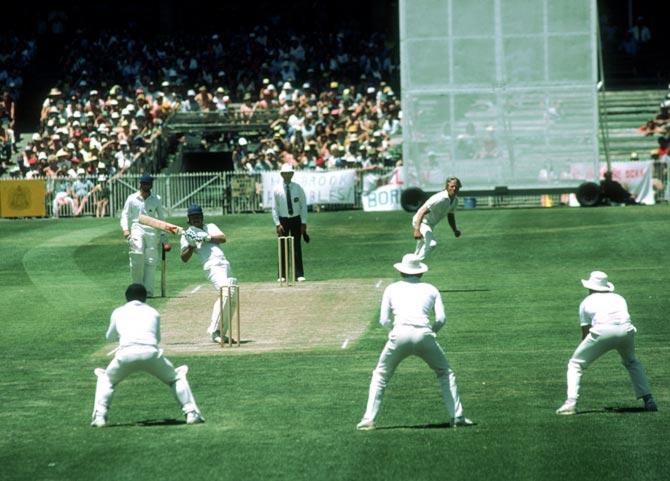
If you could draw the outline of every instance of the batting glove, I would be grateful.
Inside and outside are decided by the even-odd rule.
[[[197,234],[197,238],[198,242],[207,242],[211,241],[211,236],[209,235],[205,232],[198,232]]]

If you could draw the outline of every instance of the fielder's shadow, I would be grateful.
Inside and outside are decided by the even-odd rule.
[[[606,406],[601,409],[596,409],[580,411],[577,412],[576,415],[599,414],[624,414],[639,413],[643,413],[648,412],[642,407],[626,407]]]
[[[181,419],[176,419],[166,418],[164,419],[152,419],[139,421],[135,422],[125,423],[108,424],[105,428],[137,427],[154,427],[177,426],[184,425],[186,424],[185,420]]]
[[[433,429],[451,429],[453,428],[452,424],[448,422],[442,423],[435,423],[412,425],[402,425],[388,426],[376,427],[376,430],[385,430],[408,429],[426,430]],[[478,425],[474,422],[472,425],[464,426],[458,426],[458,429],[467,428],[472,427]]]
[[[482,288],[482,289],[475,288],[473,289],[439,289],[439,292],[446,293],[460,293],[479,292],[489,292],[492,290],[490,289],[486,289]]]

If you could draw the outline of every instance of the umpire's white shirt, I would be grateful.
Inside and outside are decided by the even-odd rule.
[[[458,203],[458,197],[456,196],[452,199],[450,199],[446,190],[444,190],[433,195],[421,206],[430,210],[423,218],[422,222],[432,227],[439,223],[448,214],[454,212]],[[415,228],[417,227],[418,213],[413,218],[412,223]]]
[[[279,217],[294,217],[299,215],[302,224],[307,224],[307,218],[308,210],[307,206],[306,195],[302,187],[298,184],[294,182],[290,182],[288,186],[292,201],[293,214],[289,215],[287,204],[286,187],[286,183],[283,182],[275,188],[272,195],[272,218],[276,226],[280,224]]]
[[[163,220],[167,217],[165,209],[162,205],[160,196],[152,193],[145,200],[142,196],[140,192],[136,192],[128,196],[123,208],[121,216],[120,225],[123,230],[129,230],[129,226],[131,226],[138,223],[139,218],[142,214]],[[144,226],[151,230],[154,230],[148,226]]]
[[[627,303],[623,297],[618,294],[611,292],[599,292],[588,295],[580,304],[579,310],[580,326],[592,326],[591,330],[597,332],[598,328],[606,328],[616,326],[623,326],[626,328],[633,328],[628,310]]]
[[[160,314],[152,307],[139,301],[130,301],[124,305],[115,309],[112,314],[109,327],[106,334],[107,340],[112,341],[119,340],[119,347],[121,348],[140,345],[158,347],[160,340]]]
[[[439,331],[446,321],[446,316],[442,300],[437,288],[415,277],[409,277],[389,285],[384,291],[381,304],[380,319],[380,324],[388,328],[392,326],[396,328],[406,326],[431,329],[435,332]],[[430,313],[434,314],[435,322],[431,328]],[[393,313],[393,319],[390,318]]]

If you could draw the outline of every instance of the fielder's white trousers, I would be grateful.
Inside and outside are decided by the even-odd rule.
[[[615,350],[619,353],[622,363],[628,371],[636,397],[640,398],[652,392],[643,366],[635,355],[635,327],[630,324],[592,328],[591,332],[585,337],[576,349],[568,363],[567,374],[567,399],[577,400],[579,396],[581,378],[583,373],[591,363],[610,350]]]
[[[133,372],[144,371],[156,377],[169,386],[175,398],[181,407],[184,414],[193,411],[199,412],[186,376],[188,370],[187,366],[181,366],[176,369],[170,361],[163,356],[163,351],[153,346],[135,345],[121,348],[116,352],[115,356],[106,369],[96,369],[97,382],[93,415],[99,414],[105,417],[110,407],[115,387]]]
[[[132,282],[144,285],[147,291],[148,296],[154,296],[155,272],[155,267],[158,261],[158,246],[160,239],[160,235],[154,229],[145,227],[138,223],[134,223],[131,227],[130,235],[128,239],[129,245],[129,258]]]
[[[366,410],[363,419],[373,421],[377,415],[381,406],[384,392],[396,368],[402,360],[411,355],[417,356],[424,360],[436,374],[444,403],[451,418],[463,416],[463,409],[459,398],[455,376],[442,349],[436,341],[436,334],[429,328],[421,328],[401,325],[393,328],[372,374]]]
[[[419,260],[424,261],[432,249],[436,247],[437,242],[434,238],[432,228],[427,224],[422,222],[420,226],[420,231],[422,235],[421,239],[417,240],[414,254],[418,256]]]
[[[226,335],[229,329],[230,320],[229,309],[234,312],[236,308],[236,299],[237,279],[228,276],[232,273],[228,261],[207,267],[208,279],[212,283],[218,294],[223,287],[223,316],[221,314],[221,301],[218,295],[213,304],[211,316],[211,321],[207,331],[210,335],[219,330],[222,337]],[[228,299],[228,293],[226,288],[231,285],[231,295],[232,299]],[[228,303],[231,303],[231,308],[228,307]]]

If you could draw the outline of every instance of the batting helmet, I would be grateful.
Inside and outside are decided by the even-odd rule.
[[[153,178],[151,175],[147,174],[144,174],[140,177],[139,182],[142,183],[146,183],[153,184],[154,179]]]
[[[201,207],[200,206],[196,204],[192,204],[192,205],[188,207],[187,214],[187,216],[198,215],[203,215],[203,211]]]

